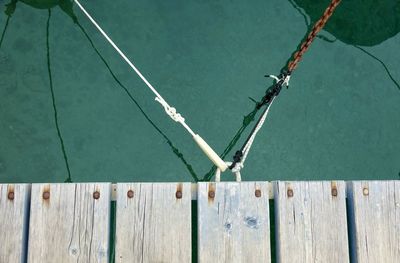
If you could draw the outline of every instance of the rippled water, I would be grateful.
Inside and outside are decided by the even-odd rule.
[[[210,179],[212,165],[182,128],[169,119],[146,87],[105,41],[78,8],[63,0],[39,0],[1,1],[0,29],[2,33],[0,44],[0,182],[129,181],[190,181]],[[346,179],[400,179],[400,35],[400,1],[344,1],[307,53],[292,77],[290,88],[282,91],[272,108],[266,124],[257,137],[242,174],[243,180]],[[254,101],[259,99],[271,82],[264,74],[278,74],[314,22],[330,1],[297,0],[293,1],[254,1],[250,4],[244,1],[163,1],[145,0],[125,1],[81,1],[87,9],[165,98],[183,114],[188,124],[229,161],[252,127]],[[233,179],[229,173],[225,173],[222,179]]]

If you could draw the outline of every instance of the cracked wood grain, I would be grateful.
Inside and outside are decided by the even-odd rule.
[[[339,262],[337,263],[349,262],[345,192],[345,183],[341,181],[331,182],[325,181],[323,182],[275,182],[274,186],[277,250],[277,256],[278,262]]]
[[[199,262],[270,262],[270,237],[269,214],[269,182],[242,182],[204,183],[198,183],[198,254]]]
[[[115,263],[129,262],[158,263],[165,262],[172,263],[191,262],[191,183],[119,183],[117,186],[117,206],[116,229],[116,246]]]
[[[110,203],[110,193],[111,185],[108,183],[89,183],[85,184],[32,184],[31,209],[29,232],[28,255],[28,262],[54,263],[52,262],[75,263],[108,262],[109,245]],[[95,199],[95,192],[99,192],[99,198]]]

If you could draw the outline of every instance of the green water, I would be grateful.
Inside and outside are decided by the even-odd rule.
[[[191,181],[208,179],[212,165],[182,128],[167,117],[148,89],[105,41],[76,6],[72,6],[65,0],[27,0],[15,2],[1,0],[0,28],[1,32],[0,53],[0,182],[129,181]],[[283,90],[271,109],[266,125],[257,137],[242,174],[243,180],[400,179],[400,33],[400,1],[344,1],[312,45],[292,77],[289,90]],[[189,125],[230,161],[233,154],[240,146],[255,122],[250,123],[255,100],[260,99],[271,82],[264,74],[278,74],[313,22],[317,19],[329,2],[305,0],[289,1],[202,1],[191,0],[183,1],[92,1],[82,0],[82,3],[164,97],[182,113]],[[223,180],[233,179],[230,173],[224,173]],[[234,148],[229,152],[224,150],[230,145]]]

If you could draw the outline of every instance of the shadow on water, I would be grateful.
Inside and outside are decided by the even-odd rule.
[[[180,151],[160,128],[152,121],[132,94],[122,82],[118,79],[106,60],[96,47],[84,28],[79,22],[73,11],[73,2],[66,0],[19,0],[22,2],[32,7],[40,9],[49,9],[49,14],[47,22],[46,38],[47,50],[47,62],[51,93],[53,108],[54,111],[56,128],[60,143],[68,174],[68,176],[65,182],[72,182],[71,174],[67,154],[65,148],[64,141],[59,126],[58,116],[51,71],[50,62],[49,31],[51,13],[50,9],[58,5],[74,22],[79,28],[89,42],[96,54],[97,54],[108,70],[112,77],[128,96],[130,100],[134,103],[145,118],[157,131],[166,141],[175,155],[179,158],[191,175],[194,181],[200,181],[191,164],[187,162],[183,155]],[[15,10],[18,0],[12,0],[7,6],[6,12],[7,16],[7,20],[1,37],[0,48],[11,17]]]
[[[400,31],[400,1],[396,0],[379,1],[367,0],[354,0],[350,1],[342,1],[333,15],[327,23],[324,29],[335,37],[335,39],[330,39],[322,35],[316,36],[325,41],[332,43],[338,39],[343,42],[356,48],[381,64],[394,85],[400,90],[400,85],[394,78],[388,68],[383,61],[371,53],[361,46],[372,46],[377,45],[394,36]],[[292,5],[303,17],[308,29],[312,29],[312,24],[319,19],[329,2],[328,0],[321,1],[305,0],[288,0]]]

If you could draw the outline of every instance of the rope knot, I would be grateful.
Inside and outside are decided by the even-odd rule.
[[[289,83],[291,75],[290,72],[288,72],[284,71],[284,72],[278,75],[279,76],[271,75],[265,75],[265,77],[268,77],[274,79],[276,81],[275,85],[280,86],[286,86],[287,88],[289,87]]]
[[[237,174],[235,173],[239,173],[244,166],[245,165],[241,162],[237,162],[233,168],[232,169],[232,173]]]
[[[233,161],[231,165],[230,163],[229,169],[231,169],[232,170],[235,166],[237,163],[241,162],[241,160],[243,156],[243,152],[240,150],[238,150],[233,157]]]
[[[183,123],[185,120],[181,115],[179,112],[178,114],[175,108],[168,105],[166,101],[159,99],[161,98],[156,97],[155,100],[159,102],[164,108],[165,111],[170,117],[172,119],[176,122],[178,122]]]

